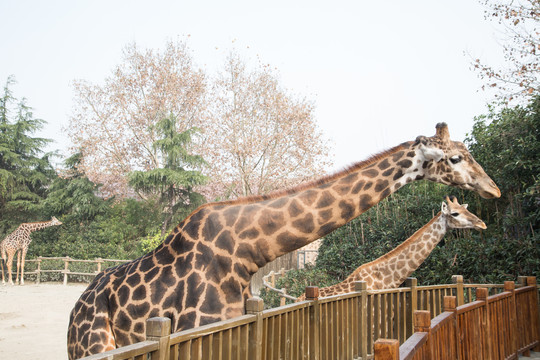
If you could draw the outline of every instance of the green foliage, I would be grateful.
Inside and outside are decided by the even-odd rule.
[[[200,205],[205,202],[204,196],[192,190],[194,186],[203,185],[208,179],[198,171],[188,169],[198,169],[205,161],[199,156],[189,154],[188,149],[192,138],[198,130],[192,129],[179,133],[176,127],[177,120],[172,114],[157,123],[156,130],[161,134],[162,138],[154,142],[153,147],[160,152],[163,167],[147,171],[134,171],[129,174],[129,183],[135,190],[143,193],[148,198],[155,199],[162,211],[163,217],[163,223],[161,235],[165,234],[170,224],[178,222]]]
[[[500,199],[488,202],[483,201],[482,205],[495,215],[496,225],[502,227],[500,233],[507,237],[519,238],[528,236],[540,227],[540,97],[535,97],[527,107],[505,108],[498,112],[492,106],[488,115],[477,117],[472,132],[466,141],[476,159],[492,176],[500,188],[502,195]]]
[[[360,265],[371,261],[385,254],[394,248],[424,225],[436,214],[440,211],[440,207],[445,195],[449,194],[451,189],[437,183],[425,182],[417,182],[409,185],[378,204],[359,217],[325,237],[319,251],[317,262],[317,267],[323,269],[334,278],[336,283],[341,281]]]
[[[47,187],[50,181],[55,174],[49,162],[50,154],[43,154],[43,148],[50,140],[30,136],[43,127],[44,121],[33,117],[32,109],[26,105],[25,99],[18,100],[13,95],[9,87],[16,81],[9,77],[0,97],[0,234],[14,229],[21,222],[36,219],[39,208],[38,204],[46,195]]]
[[[93,183],[77,169],[82,157],[81,153],[76,153],[64,161],[66,169],[63,175],[55,178],[49,190],[48,196],[42,203],[43,212],[48,216],[52,216],[60,214],[64,214],[64,220],[72,219],[78,221],[91,221],[98,215],[103,214],[109,210],[113,199],[105,200],[95,194],[99,189],[99,186]]]
[[[155,204],[129,199],[109,206],[104,212],[97,215],[89,222],[68,214],[59,218],[64,223],[60,227],[50,228],[32,234],[33,242],[29,250],[29,256],[68,256],[78,259],[108,258],[119,259],[133,259],[140,256],[146,252],[140,245],[146,235],[158,231],[160,223],[159,219],[160,214],[155,211]]]
[[[306,286],[321,286],[319,287],[329,286],[333,284],[334,279],[328,275],[325,271],[314,267],[308,264],[304,269],[298,270],[293,269],[287,272],[284,277],[278,278],[276,281],[276,288],[280,289],[284,288],[287,289],[287,294],[292,296],[297,297],[304,293]],[[260,290],[259,296],[263,299],[266,308],[278,307],[280,304],[280,297],[276,292],[272,291],[265,287]],[[287,299],[285,303],[292,303],[292,300]]]
[[[166,239],[162,236],[160,231],[156,231],[153,235],[151,234],[141,240],[139,244],[140,250],[143,254],[149,252],[153,250],[163,242]]]

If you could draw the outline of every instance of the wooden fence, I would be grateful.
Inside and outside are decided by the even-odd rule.
[[[421,333],[413,327],[416,310],[424,310],[423,314],[430,319],[439,316],[445,309],[445,297],[452,296],[460,307],[467,301],[473,301],[468,306],[477,307],[478,299],[468,289],[474,289],[472,285],[464,285],[461,276],[455,276],[453,284],[433,286],[417,286],[416,279],[408,279],[406,288],[368,292],[365,281],[356,283],[356,292],[325,298],[318,298],[318,287],[306,287],[306,301],[267,310],[263,310],[263,300],[256,298],[248,299],[246,306],[246,315],[231,319],[176,333],[170,335],[170,318],[155,318],[147,320],[147,341],[131,345],[104,353],[91,356],[84,359],[179,359],[183,360],[198,359],[254,359],[373,359],[375,350],[373,344],[380,338],[394,338],[397,345],[408,342],[410,337],[417,338]],[[513,298],[517,304],[525,301],[516,295],[521,292],[535,294],[537,300],[530,300],[519,316],[532,318],[535,322],[523,324],[528,329],[538,325],[537,289],[533,286],[518,287]],[[538,332],[531,331],[532,345],[540,340]],[[496,292],[504,285],[486,285]]]
[[[276,272],[282,269],[288,270],[297,268],[297,256],[296,251],[294,251],[284,255],[265,265],[256,272],[252,277],[250,283],[251,290],[253,294],[258,294],[263,285],[263,277],[267,274],[273,271]]]
[[[415,333],[400,346],[398,340],[380,339],[374,345],[375,360],[444,359],[516,359],[522,354],[528,356],[531,349],[540,350],[540,323],[538,309],[538,290],[535,277],[529,277],[523,287],[516,289],[514,282],[505,282],[503,292],[489,297],[487,288],[477,288],[476,293],[476,301],[456,307],[456,296],[446,296],[444,300],[445,312],[432,319],[428,311],[415,311],[414,316],[414,325]]]
[[[82,278],[89,281],[104,269],[113,266],[130,261],[130,260],[107,259],[97,258],[93,260],[85,260],[73,259],[69,257],[38,257],[34,259],[29,259],[25,261],[25,267],[30,271],[25,271],[24,276],[35,277],[36,283],[40,283],[46,275],[50,275],[49,278],[53,280],[58,280],[63,279],[63,284],[67,285],[69,278],[77,277],[80,283]]]

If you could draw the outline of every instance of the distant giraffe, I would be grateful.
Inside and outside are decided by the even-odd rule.
[[[244,313],[245,300],[250,296],[249,284],[251,277],[258,269],[279,256],[299,248],[327,234],[356,217],[409,182],[425,179],[476,191],[485,198],[499,197],[501,192],[469,153],[463,143],[451,141],[446,123],[440,123],[434,137],[420,136],[414,141],[404,143],[336,174],[292,189],[268,195],[223,202],[205,204],[197,209],[178,225],[161,245],[151,252],[134,261],[106,270],[98,275],[78,300],[71,313],[67,339],[69,359],[73,359],[109,350],[143,340],[145,332],[145,320],[154,316],[169,317],[172,322],[172,330],[178,331],[238,316]]]
[[[43,229],[47,227],[61,225],[62,223],[53,216],[51,220],[44,222],[24,223],[20,224],[18,228],[6,237],[0,244],[0,250],[4,263],[6,263],[9,282],[13,286],[12,273],[12,264],[14,255],[18,252],[17,259],[17,271],[16,282],[19,283],[19,269],[20,271],[20,284],[24,286],[24,269],[25,257],[29,246],[32,240],[30,236],[32,232]],[[4,273],[4,269],[2,265],[2,283],[5,284]]]
[[[469,228],[480,230],[486,229],[484,222],[467,210],[467,204],[460,205],[455,197],[451,202],[448,196],[442,204],[441,211],[425,225],[397,247],[375,260],[360,266],[343,281],[337,284],[319,289],[319,296],[324,297],[353,292],[355,281],[365,281],[368,290],[372,290],[396,288],[404,282],[424,261],[431,253],[437,244],[441,241],[448,229]],[[298,297],[297,302],[305,300],[305,293]]]

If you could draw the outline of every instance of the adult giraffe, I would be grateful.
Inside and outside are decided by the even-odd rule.
[[[356,217],[378,202],[409,182],[424,179],[475,191],[485,198],[500,197],[500,190],[475,161],[461,142],[450,141],[447,124],[441,123],[436,126],[436,135],[432,137],[420,136],[414,141],[404,143],[340,172],[317,181],[275,194],[207,204],[198,208],[177,226],[162,244],[153,251],[134,261],[106,270],[97,276],[81,296],[71,313],[68,331],[68,355],[72,359],[105,351],[143,340],[145,332],[145,320],[153,316],[169,317],[172,321],[172,330],[178,331],[238,316],[244,313],[244,300],[250,296],[249,283],[252,275],[261,267],[279,256],[299,248],[325,235]]]
[[[399,287],[424,261],[431,253],[438,243],[442,240],[448,229],[473,229],[482,230],[486,229],[485,223],[476,216],[467,210],[467,204],[460,205],[455,197],[451,201],[447,196],[446,201],[442,203],[441,211],[431,219],[428,223],[418,230],[414,234],[391,251],[372,261],[361,265],[344,280],[337,284],[319,289],[319,297],[325,297],[353,292],[355,281],[365,281],[369,290],[389,289]],[[297,302],[305,300],[305,293],[298,297]]]
[[[16,230],[9,234],[0,244],[0,251],[3,262],[7,265],[8,280],[11,285],[13,285],[12,274],[12,264],[15,253],[17,253],[17,270],[16,283],[19,283],[19,270],[21,271],[20,278],[20,284],[24,286],[24,269],[26,253],[32,240],[31,237],[31,233],[51,226],[63,225],[57,218],[53,216],[50,221],[27,223],[23,223],[18,226]],[[4,270],[2,265],[2,283],[5,284],[4,275]]]

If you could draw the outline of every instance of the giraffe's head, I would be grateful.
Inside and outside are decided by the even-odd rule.
[[[467,210],[467,204],[460,205],[455,197],[451,200],[446,196],[446,202],[443,202],[441,208],[441,212],[445,219],[446,223],[449,228],[471,228],[479,230],[487,229],[485,223],[475,215]]]
[[[51,221],[51,225],[62,225],[62,222],[58,220],[55,216],[52,216]]]
[[[445,123],[439,123],[436,127],[436,134],[432,137],[418,136],[414,145],[417,147],[425,178],[429,180],[465,189],[474,191],[484,198],[497,198],[501,196],[500,190],[490,177],[486,174],[480,165],[476,162],[462,142],[454,141],[450,139],[448,127]]]

